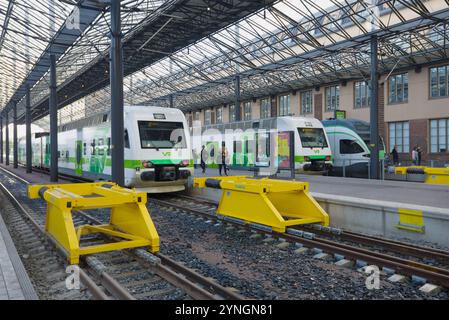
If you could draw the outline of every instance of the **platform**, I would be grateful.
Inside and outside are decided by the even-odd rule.
[[[437,244],[443,247],[449,248],[449,239],[446,234],[449,227],[449,187],[441,185],[431,185],[422,183],[395,181],[319,176],[297,174],[296,180],[309,183],[309,189],[312,195],[329,215],[331,226],[357,232],[381,236],[421,241]],[[192,188],[190,194],[196,196],[218,202],[221,196],[221,190]],[[197,177],[218,175],[218,170],[208,169],[204,176],[199,169],[194,171]],[[228,175],[252,175],[254,172],[231,170]],[[285,175],[280,179],[291,179]]]
[[[355,178],[348,178],[338,177],[297,174],[296,180],[310,183],[310,192],[316,193],[340,196],[345,196],[366,199],[387,201],[435,207],[447,209],[449,206],[449,187],[442,185],[432,185],[416,182],[397,181],[387,180],[374,180]],[[210,176],[218,176],[218,169],[207,169],[205,174],[201,174],[201,169],[195,169],[195,177]],[[232,170],[227,174],[232,175],[253,175],[253,171]],[[280,174],[279,179],[289,179],[291,178]]]
[[[13,242],[2,217],[0,216],[0,300],[38,300],[38,297],[29,278],[27,273],[17,252]]]

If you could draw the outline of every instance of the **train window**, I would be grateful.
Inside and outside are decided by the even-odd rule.
[[[91,155],[95,155],[95,145],[96,147],[95,139],[93,139],[91,144],[92,150],[91,148],[92,152],[91,150]]]
[[[149,121],[138,121],[138,124],[141,142],[141,147],[144,149],[175,148],[187,148],[184,132],[183,122]]]
[[[130,148],[129,136],[128,133],[127,129],[125,129],[124,134],[124,147],[126,148]]]
[[[107,139],[107,155],[110,156],[111,140],[111,139],[109,136]]]
[[[98,143],[99,147],[100,146],[104,145],[104,139],[103,138],[99,138]]]
[[[354,154],[361,153],[365,152],[361,146],[355,141],[353,140],[344,139],[340,140],[340,153],[343,154]]]
[[[86,155],[87,153],[87,145],[85,142],[83,145],[83,154]]]
[[[68,161],[69,157],[69,151],[66,151],[66,158]]]
[[[106,115],[105,113],[103,116],[103,120],[102,118],[103,122],[106,122],[108,117],[107,113]]]

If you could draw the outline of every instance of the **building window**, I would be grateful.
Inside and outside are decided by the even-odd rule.
[[[235,106],[236,105],[230,105],[229,108],[229,116],[230,122],[232,122],[236,121]]]
[[[430,121],[430,139],[431,151],[432,153],[443,152],[448,152],[449,141],[449,119],[438,119]]]
[[[312,92],[310,89],[309,91],[305,91],[300,93],[301,110],[301,114],[307,114],[312,113]]]
[[[216,123],[219,124],[223,122],[223,107],[218,107],[216,110]]]
[[[251,120],[251,102],[246,102],[243,104],[244,110],[244,118],[245,122],[247,120]]]
[[[194,121],[200,121],[200,111],[196,111],[194,114]]]
[[[397,147],[397,152],[405,153],[409,153],[409,122],[395,122],[393,123],[389,123],[389,138],[390,150],[392,150],[395,144]]]
[[[283,95],[279,97],[279,116],[288,116],[290,113],[290,95]]]
[[[264,98],[266,99],[262,99],[260,103],[260,118],[267,118],[271,117],[271,100],[268,98]]]
[[[408,73],[404,73],[404,74],[395,75],[390,77],[389,80],[389,102],[392,103],[397,103],[404,102],[408,101]]]
[[[339,108],[339,104],[340,96],[339,98],[340,92],[340,90],[338,85],[334,86],[327,87],[325,90],[326,104],[326,111],[331,111],[340,109]]]
[[[211,110],[205,110],[205,123],[203,124],[208,125],[210,125],[212,123],[211,120]]]
[[[430,93],[432,98],[440,97],[444,97],[448,96],[448,81],[447,77],[449,69],[449,66],[442,66],[440,67],[430,68]]]
[[[370,105],[370,93],[369,86],[368,82],[364,81],[358,81],[354,83],[354,108],[362,108],[369,107]]]

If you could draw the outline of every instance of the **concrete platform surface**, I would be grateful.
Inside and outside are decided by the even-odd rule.
[[[422,183],[401,181],[383,180],[375,180],[312,175],[300,174],[296,174],[296,180],[309,182],[310,192],[315,193],[345,196],[366,199],[378,200],[435,207],[447,209],[449,206],[449,186],[439,185],[431,185]],[[205,174],[202,174],[201,169],[196,169],[194,174],[199,177],[204,176],[219,176],[218,169],[214,169],[208,168]],[[229,175],[247,175],[252,176],[254,172],[248,171],[229,170]],[[278,178],[287,179],[291,178],[281,174]]]
[[[4,163],[0,163],[0,168],[3,168],[24,179],[28,181],[33,184],[39,184],[50,183],[50,176],[46,174],[34,171],[31,173],[26,173],[26,169],[24,167],[20,166],[17,168],[13,168],[13,166],[11,162],[7,167]],[[61,181],[62,184],[65,181]]]

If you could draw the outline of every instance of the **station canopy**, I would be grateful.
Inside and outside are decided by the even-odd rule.
[[[410,68],[419,68],[428,64],[447,60],[449,1],[432,0],[285,0],[270,2],[246,16],[173,52],[158,52],[160,59],[128,74],[124,80],[124,104],[169,106],[171,98],[175,107],[188,111],[234,102],[234,80],[240,74],[241,100],[255,98],[355,79],[370,80],[370,41],[374,35],[378,38],[379,72],[386,74]],[[32,2],[19,0],[12,1],[0,0],[0,110],[9,105],[13,97],[17,97],[19,114],[23,115],[25,102],[22,88],[44,54],[54,42],[55,37],[76,8],[90,11],[85,19],[81,33],[66,43],[58,58],[57,67],[58,90],[77,80],[80,73],[84,72],[109,51],[109,11],[100,1],[38,0]],[[177,6],[182,7],[184,1],[127,0],[122,2],[122,22],[124,41],[139,33],[139,28]],[[63,124],[110,108],[110,89],[107,82],[93,92],[81,89],[75,99],[60,102],[59,121]],[[31,106],[45,103],[49,93],[48,66],[42,77],[31,82]],[[157,51],[157,46],[150,43],[157,34],[161,35],[174,22],[167,22],[145,40],[147,51]],[[208,5],[213,2],[231,8],[245,1],[229,0],[197,0],[195,4]],[[35,115],[36,124],[48,129],[48,117],[44,113]]]

